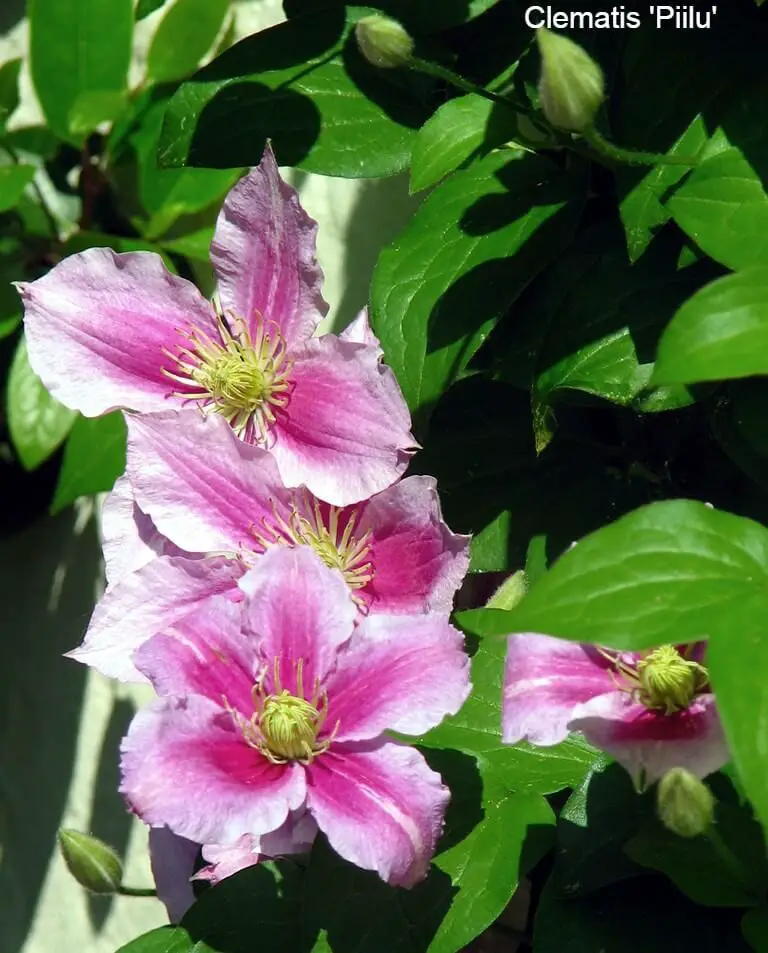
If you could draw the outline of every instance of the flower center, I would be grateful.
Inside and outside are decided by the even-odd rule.
[[[283,764],[293,761],[309,764],[317,756],[328,750],[339,728],[338,721],[328,737],[319,742],[318,736],[324,724],[328,709],[328,700],[316,677],[311,701],[305,698],[303,680],[303,658],[294,663],[295,681],[295,694],[281,686],[281,658],[275,657],[273,664],[273,691],[267,695],[263,686],[269,669],[265,667],[252,690],[252,696],[255,712],[248,721],[224,699],[224,703],[248,745],[257,750],[273,764]]]
[[[649,710],[660,711],[668,715],[687,709],[699,693],[706,689],[708,682],[708,673],[706,667],[688,657],[673,646],[666,645],[655,649],[633,663],[627,663],[614,654],[603,651],[604,655],[611,660],[625,683],[621,688],[628,691]]]
[[[299,499],[294,493],[294,505],[287,520],[282,517],[273,505],[274,522],[262,519],[260,527],[252,527],[251,531],[256,540],[265,548],[277,544],[309,546],[318,554],[327,567],[340,570],[353,593],[369,584],[374,577],[374,570],[370,555],[370,530],[359,535],[355,534],[360,514],[356,508],[349,507],[342,509],[321,503],[306,492]],[[354,595],[355,600],[361,605],[366,605],[361,596]]]
[[[199,329],[181,332],[189,343],[175,354],[167,350],[163,351],[176,365],[175,373],[163,367],[164,374],[185,388],[170,395],[186,400],[197,401],[203,410],[215,412],[226,418],[239,438],[264,443],[276,419],[276,413],[287,406],[288,400],[290,362],[286,360],[286,348],[278,327],[267,335],[264,321],[259,318],[256,336],[252,337],[244,321],[234,317],[230,324],[222,314],[217,312],[218,341]]]

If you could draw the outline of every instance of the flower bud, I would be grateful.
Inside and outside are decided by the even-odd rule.
[[[679,836],[689,838],[695,837],[705,832],[713,822],[714,816],[715,799],[707,785],[697,777],[685,769],[680,767],[669,770],[659,781],[657,795],[657,810],[659,819],[666,828]]]
[[[527,591],[527,580],[524,570],[519,570],[507,578],[493,594],[486,604],[486,608],[493,608],[509,610],[518,604]]]
[[[537,39],[542,60],[539,88],[540,104],[545,116],[552,125],[570,131],[581,132],[592,124],[605,94],[603,73],[600,67],[581,46],[564,36],[550,32],[543,27],[537,30]]]
[[[355,27],[355,34],[359,49],[366,60],[378,68],[396,68],[406,65],[410,59],[414,48],[414,41],[402,25],[393,19],[377,15],[365,17],[358,21]]]
[[[121,860],[112,848],[97,838],[72,830],[60,829],[58,833],[59,846],[66,865],[73,876],[83,887],[95,893],[106,894],[115,893],[121,884],[123,873]]]

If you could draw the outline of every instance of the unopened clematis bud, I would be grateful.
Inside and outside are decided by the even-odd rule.
[[[121,884],[123,873],[121,860],[112,848],[98,838],[73,830],[61,829],[58,833],[59,846],[66,865],[74,877],[82,886],[95,893],[109,894],[116,893]]]
[[[670,770],[659,781],[657,796],[657,808],[659,819],[666,828],[681,837],[690,838],[703,834],[713,823],[715,800],[708,786],[701,780],[684,768],[677,767]]]
[[[539,85],[540,105],[548,121],[558,128],[581,133],[592,124],[605,95],[603,74],[600,67],[581,46],[564,36],[550,32],[543,27],[537,30],[537,39],[542,59],[542,66]]]
[[[515,607],[527,592],[527,580],[524,570],[519,570],[507,578],[486,603],[486,608],[493,608],[509,610]]]
[[[401,24],[392,19],[373,14],[358,21],[355,28],[356,39],[361,53],[371,64],[380,68],[394,68],[405,66],[411,58],[414,46],[413,39]]]

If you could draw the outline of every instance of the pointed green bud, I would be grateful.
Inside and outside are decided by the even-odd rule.
[[[123,872],[121,860],[113,849],[99,839],[74,830],[60,829],[58,833],[59,846],[66,865],[73,876],[83,887],[95,893],[111,894],[117,891],[122,881]]]
[[[395,68],[407,65],[413,52],[414,40],[399,22],[383,16],[373,15],[360,19],[355,26],[355,34],[359,49],[366,60],[378,68]]]
[[[507,578],[486,603],[486,608],[511,609],[519,603],[527,591],[527,580],[524,570],[519,570]]]
[[[714,821],[715,800],[708,786],[700,779],[684,768],[673,768],[664,775],[659,782],[657,793],[657,810],[660,821],[669,830],[681,837],[690,838],[703,834]]]
[[[605,95],[603,72],[600,67],[583,48],[565,36],[553,33],[541,27],[537,32],[537,39],[542,60],[539,88],[540,104],[546,118],[554,126],[570,131],[582,132],[592,124]]]

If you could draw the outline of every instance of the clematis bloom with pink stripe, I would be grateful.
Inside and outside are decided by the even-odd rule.
[[[152,827],[167,827],[175,834],[195,843],[242,847],[242,838],[263,836],[280,828],[296,812],[307,812],[340,855],[393,884],[409,886],[425,876],[440,833],[449,792],[418,751],[387,736],[389,730],[417,736],[457,711],[469,693],[468,661],[461,636],[442,615],[400,616],[369,615],[356,625],[359,611],[339,570],[330,569],[308,548],[277,548],[265,554],[249,573],[248,596],[238,604],[220,597],[186,619],[173,636],[156,635],[135,652],[136,666],[150,679],[160,698],[135,716],[122,746],[122,790],[133,810]]]
[[[605,751],[629,770],[639,788],[661,778],[670,768],[683,767],[702,778],[720,768],[730,759],[704,663],[704,643],[687,646],[663,646],[646,653],[619,652],[538,634],[515,634],[508,638],[503,705],[503,742],[513,744],[525,739],[535,745],[548,746],[563,742],[570,731],[580,731],[589,742]]]
[[[38,281],[17,284],[23,301],[29,361],[52,394],[67,406],[94,417],[120,407],[146,414],[188,406],[223,417],[242,440],[267,448],[273,455],[286,486],[305,485],[319,497],[339,506],[358,502],[384,489],[402,474],[415,447],[409,414],[392,371],[381,363],[381,351],[362,315],[347,335],[314,335],[327,307],[321,296],[322,274],[315,257],[316,225],[301,208],[295,191],[282,181],[269,146],[259,164],[230,191],[219,216],[211,248],[211,259],[217,278],[217,297],[211,305],[193,284],[168,272],[160,256],[149,252],[118,254],[107,248],[93,248],[66,258]]]
[[[291,490],[282,485],[277,468],[265,451],[239,441],[219,417],[203,418],[190,412],[128,417],[127,479],[119,483],[105,508],[104,529],[109,588],[94,614],[83,644],[70,655],[112,677],[129,680],[138,676],[131,654],[142,641],[168,627],[213,596],[225,594],[241,599],[247,570],[272,548],[303,547],[314,550],[329,567],[339,569],[362,614],[450,612],[454,595],[469,566],[469,537],[454,535],[442,520],[435,480],[426,476],[408,476],[364,503],[340,508],[321,502],[304,488]]]

